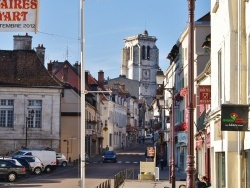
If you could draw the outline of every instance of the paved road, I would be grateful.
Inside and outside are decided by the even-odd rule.
[[[125,169],[134,169],[134,173],[133,176],[135,180],[130,180],[126,181],[123,187],[131,188],[131,187],[135,188],[140,187],[147,188],[160,187],[162,188],[170,186],[168,181],[169,173],[167,167],[160,171],[160,180],[155,182],[153,181],[145,181],[141,182],[137,180],[137,175],[139,172],[139,161],[146,159],[144,155],[147,144],[142,145],[135,145],[130,148],[126,148],[123,150],[117,151],[118,157],[118,163],[101,163],[101,156],[96,156],[92,158],[90,163],[86,163],[85,170],[85,188],[95,188],[107,179],[111,179],[112,188],[114,183],[113,181],[114,175],[121,171]],[[50,174],[44,174],[40,176],[35,176],[34,174],[31,178],[25,179],[21,179],[14,183],[0,182],[0,187],[19,188],[36,188],[34,187],[43,188],[80,188],[80,167],[72,165],[64,168],[60,167],[55,171]],[[177,172],[176,177],[177,180],[184,179],[186,175],[182,173]],[[176,181],[176,187],[186,182]]]

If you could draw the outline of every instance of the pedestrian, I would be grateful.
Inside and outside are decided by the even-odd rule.
[[[211,185],[211,184],[206,176],[203,176],[201,179],[202,182],[206,183],[206,187],[210,187]]]
[[[124,149],[124,145],[122,140],[122,151]]]
[[[206,176],[202,176],[201,179],[201,181],[197,176],[196,187],[197,188],[206,188],[211,186],[211,184],[209,182],[207,177]]]
[[[107,144],[106,149],[107,152],[109,150],[109,146]]]

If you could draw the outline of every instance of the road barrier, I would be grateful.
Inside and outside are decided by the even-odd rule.
[[[122,171],[120,172],[116,175],[114,177],[114,188],[119,188],[121,184],[122,185],[124,183],[125,177],[125,171]]]
[[[111,188],[111,180],[109,179],[105,181],[98,185],[96,188]]]

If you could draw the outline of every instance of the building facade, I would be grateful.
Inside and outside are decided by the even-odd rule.
[[[156,45],[157,38],[153,36],[149,36],[146,29],[143,33],[125,38],[125,46],[122,52],[122,60],[121,75],[125,75],[126,78],[139,81],[139,99],[144,99],[150,105],[153,100],[155,95],[156,89],[156,82],[155,78],[156,72],[159,67],[159,50]]]
[[[249,142],[250,136],[248,131],[226,130],[223,127],[223,105],[249,105],[249,41],[250,29],[249,31],[250,22],[249,18],[250,12],[250,6],[249,1],[237,0],[231,1],[222,0],[218,1],[212,0],[211,5],[211,88],[212,92],[211,109],[207,123],[210,128],[211,172],[211,180],[213,187],[225,187],[229,188],[238,187],[249,187],[250,178],[249,173],[249,148],[250,150]],[[244,111],[249,114],[249,110],[247,109]],[[243,114],[238,114],[240,118]]]
[[[0,83],[1,87],[0,91],[1,111],[0,124],[1,144],[0,151],[1,155],[5,155],[7,152],[14,151],[23,147],[32,148],[46,148],[48,147],[58,151],[60,150],[60,122],[61,99],[62,87],[59,82],[52,78],[49,74],[39,56],[35,51],[31,49],[32,45],[32,37],[27,35],[23,36],[14,36],[14,50],[0,50]]]

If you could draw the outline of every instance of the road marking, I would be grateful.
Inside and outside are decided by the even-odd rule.
[[[145,155],[145,153],[128,153],[118,152],[115,154],[120,155]]]

